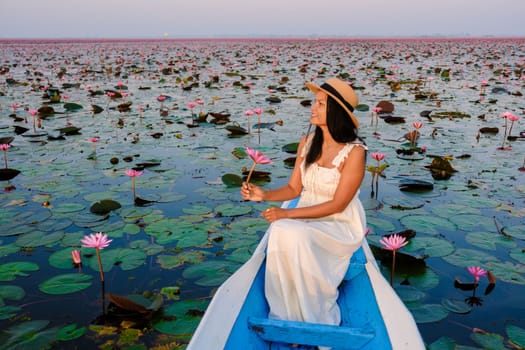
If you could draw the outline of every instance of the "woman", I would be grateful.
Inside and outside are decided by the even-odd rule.
[[[337,289],[347,270],[351,256],[360,246],[365,235],[366,217],[358,197],[359,189],[365,173],[366,147],[357,134],[359,123],[353,112],[359,101],[352,88],[340,79],[330,78],[321,87],[310,83],[305,84],[315,95],[315,101],[311,109],[311,125],[315,126],[315,131],[301,139],[295,166],[288,183],[279,189],[265,190],[253,184],[243,183],[241,193],[243,200],[262,201],[282,201],[300,197],[297,207],[290,209],[271,207],[263,211],[263,216],[271,223],[267,251],[265,291],[270,308],[270,318],[338,325],[341,319],[339,308],[336,302],[338,295]]]

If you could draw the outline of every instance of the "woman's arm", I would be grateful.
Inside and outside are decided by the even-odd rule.
[[[341,174],[340,180],[334,196],[332,200],[320,204],[307,207],[287,209],[279,208],[269,208],[263,212],[264,217],[271,222],[284,218],[318,218],[328,216],[343,211],[354,197],[361,185],[365,172],[365,151],[363,147],[356,146],[351,151],[340,168]]]
[[[283,201],[295,198],[301,193],[303,187],[301,177],[300,165],[303,161],[302,152],[305,143],[306,137],[303,137],[299,144],[294,168],[287,184],[279,188],[271,190],[265,190],[258,186],[253,184],[243,183],[241,189],[241,193],[243,200],[260,201]]]

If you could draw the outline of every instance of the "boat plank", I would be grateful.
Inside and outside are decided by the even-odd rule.
[[[375,336],[373,331],[364,329],[312,323],[281,320],[255,317],[250,317],[248,321],[250,328],[266,341],[274,342],[331,347],[341,349],[360,349]]]

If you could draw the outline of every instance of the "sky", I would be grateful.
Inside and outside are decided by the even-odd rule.
[[[525,25],[522,18],[525,11],[525,0],[110,0],[0,0],[0,38],[206,38],[241,37],[407,37],[422,36],[525,37]]]

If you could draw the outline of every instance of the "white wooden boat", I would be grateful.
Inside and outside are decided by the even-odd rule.
[[[341,311],[342,321],[340,326],[336,326],[268,319],[268,307],[264,294],[265,252],[268,232],[266,233],[251,258],[218,289],[206,311],[187,348],[188,350],[251,349],[315,349],[319,346],[339,350],[353,349],[386,350],[390,349],[423,350],[425,346],[413,317],[381,273],[366,240],[361,247],[353,256],[345,278],[339,289],[338,301]],[[283,206],[295,206],[296,201],[283,203]]]

